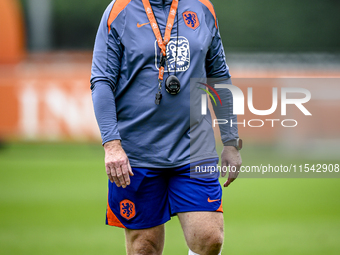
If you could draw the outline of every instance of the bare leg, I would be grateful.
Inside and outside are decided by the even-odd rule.
[[[224,236],[223,229],[223,214],[219,212],[187,212],[185,213],[178,213],[179,220],[180,220],[186,241],[188,246],[190,250],[200,255],[218,255],[221,250],[223,243]]]
[[[127,255],[161,255],[163,250],[164,244],[164,224],[152,228],[137,230],[125,229]]]

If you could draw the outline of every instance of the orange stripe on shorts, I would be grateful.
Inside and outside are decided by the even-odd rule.
[[[116,216],[112,211],[109,205],[109,203],[107,203],[107,215],[108,225],[113,226],[121,227],[122,228],[126,228],[119,220]]]
[[[222,199],[221,202],[220,207],[215,211],[218,212],[222,212],[223,213]]]

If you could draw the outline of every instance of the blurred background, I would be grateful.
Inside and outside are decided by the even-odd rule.
[[[104,226],[106,199],[106,181],[101,143],[92,108],[90,85],[91,55],[97,28],[102,14],[111,0],[0,0],[0,245],[2,254],[124,254],[124,239],[122,230]],[[261,164],[284,165],[324,164],[331,165],[340,164],[340,36],[339,32],[340,20],[340,2],[335,0],[254,0],[227,1],[213,0],[234,85],[240,87],[247,99],[247,88],[252,86],[254,107],[258,109],[270,109],[272,101],[272,88],[277,87],[279,92],[281,87],[298,87],[308,89],[312,95],[311,101],[303,105],[313,114],[307,117],[296,107],[288,105],[287,116],[281,116],[280,107],[270,116],[256,116],[246,110],[245,115],[239,117],[239,121],[254,119],[296,119],[299,125],[294,128],[267,125],[257,128],[239,126],[240,136],[244,139],[243,164],[248,166]],[[309,178],[298,176],[291,178],[240,178],[229,188],[224,190],[224,204],[226,227],[226,242],[223,254],[340,254],[340,220],[340,185],[338,178],[318,178],[317,174]],[[176,217],[167,224],[167,239],[164,254],[187,254],[187,249]]]

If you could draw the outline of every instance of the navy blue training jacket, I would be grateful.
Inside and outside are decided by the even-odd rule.
[[[168,62],[165,68],[164,81],[170,74],[176,74],[181,83],[181,92],[176,95],[171,95],[166,92],[163,83],[162,90],[163,98],[159,106],[155,104],[155,95],[158,91],[158,69],[160,57],[160,51],[141,0],[115,0],[106,8],[97,33],[93,55],[91,82],[92,95],[95,113],[100,130],[103,144],[112,140],[121,139],[122,145],[128,156],[132,167],[174,167],[200,160],[219,157],[216,152],[210,112],[206,115],[200,114],[200,101],[203,91],[190,81],[191,78],[224,78],[225,83],[230,83],[229,69],[226,63],[225,56],[214,10],[212,4],[207,0],[179,0],[178,11],[172,31],[170,41],[167,45],[167,56]],[[153,11],[163,36],[172,0],[150,0]],[[236,121],[236,116],[232,115],[232,97],[229,90],[217,90],[223,102],[223,106],[219,105],[214,107],[217,118]],[[222,142],[238,138],[237,126],[222,125],[221,130]]]

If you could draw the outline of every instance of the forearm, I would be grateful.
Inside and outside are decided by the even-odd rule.
[[[102,142],[104,144],[107,142],[114,140],[119,140],[121,139],[119,134],[117,120],[116,108],[114,95],[109,85],[104,81],[97,81],[92,88],[92,98],[95,114],[100,131],[101,132]]]

